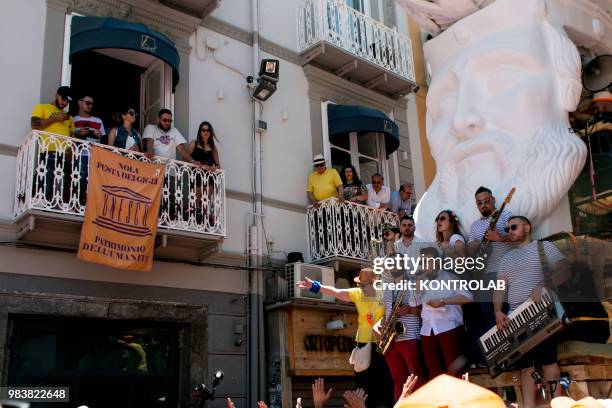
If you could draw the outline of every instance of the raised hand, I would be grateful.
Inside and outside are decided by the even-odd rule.
[[[298,397],[296,400],[296,404],[295,408],[302,408],[302,402],[301,397]]]
[[[226,397],[226,404],[227,408],[235,408],[233,401],[228,397],[227,399]]]
[[[324,378],[317,378],[312,385],[313,399],[315,408],[323,408],[326,403],[328,402],[331,397],[332,391],[332,387],[325,393]]]
[[[296,284],[297,287],[301,289],[305,289],[310,290],[312,287],[313,281],[307,277],[305,277],[305,281],[298,281]]]
[[[365,401],[367,397],[364,390],[358,389],[354,391],[346,391],[343,395],[343,397],[347,403],[343,406],[346,408],[366,408]]]
[[[411,395],[414,388],[418,380],[418,376],[413,375],[415,374],[410,374],[403,386],[403,389],[401,394],[400,399],[408,398]]]
[[[267,404],[265,402],[261,401],[257,402],[258,408],[268,408]]]

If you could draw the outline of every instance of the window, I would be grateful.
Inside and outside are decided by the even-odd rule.
[[[362,133],[352,132],[347,135],[334,137],[333,143],[330,139],[331,161],[332,167],[336,168],[339,172],[344,165],[351,164],[357,169],[361,181],[365,184],[369,183],[372,175],[376,173],[384,173],[385,166],[384,139],[382,135],[374,133]]]
[[[45,386],[70,387],[70,400],[76,405],[138,407],[176,407],[178,402],[179,352],[179,325],[150,322],[113,321],[92,319],[42,318],[24,316],[15,318],[9,366],[9,384],[15,386]]]

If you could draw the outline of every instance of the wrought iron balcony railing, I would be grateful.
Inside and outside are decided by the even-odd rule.
[[[333,198],[322,201],[320,208],[309,207],[307,213],[310,255],[312,262],[320,262],[328,259],[339,258],[347,258],[359,261],[367,261],[371,259],[371,239],[381,240],[382,236],[382,224],[387,223],[397,223],[397,214],[377,209],[363,205],[350,202],[340,203],[337,199]]]
[[[33,130],[20,146],[17,156],[17,169],[14,208],[14,215],[16,219],[29,211],[36,210],[44,212],[83,217],[85,213],[89,157],[92,144],[81,140]],[[188,163],[154,156],[151,162],[165,164],[165,173],[158,226],[159,230],[174,230],[213,235],[222,237],[226,235],[225,194],[224,173],[221,169],[213,173]],[[135,160],[150,161],[141,153],[103,145],[97,145]]]
[[[397,31],[397,29],[389,27],[348,6],[345,0],[305,0],[297,5],[298,31],[298,48],[301,53],[321,42],[326,42],[360,57],[369,62],[385,69],[409,81],[415,82],[411,40]]]

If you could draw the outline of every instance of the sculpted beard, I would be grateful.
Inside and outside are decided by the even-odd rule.
[[[499,209],[507,193],[513,186],[517,188],[510,207],[513,213],[527,216],[536,224],[543,220],[555,207],[583,168],[586,158],[586,148],[581,140],[570,132],[564,123],[539,129],[531,139],[527,148],[517,149],[507,133],[496,132],[476,137],[473,143],[464,143],[457,147],[466,152],[450,153],[459,160],[446,162],[436,176],[427,194],[419,204],[417,215],[418,223],[417,227],[423,234],[422,238],[428,238],[434,231],[428,232],[431,221],[437,212],[444,208],[452,208],[457,210],[463,225],[469,227],[480,215],[474,203],[474,193],[479,186],[483,185],[492,189],[496,194],[496,204]],[[469,159],[468,151],[492,154],[495,158],[495,169],[477,167],[465,172],[460,171],[463,159]],[[524,152],[521,156],[518,151]],[[466,153],[465,158],[461,154]]]

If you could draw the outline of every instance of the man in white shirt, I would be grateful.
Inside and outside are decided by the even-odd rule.
[[[450,272],[442,270],[442,260],[436,248],[432,247],[421,248],[421,253],[424,264],[422,264],[417,287],[421,291],[422,309],[421,313],[422,323],[420,332],[422,341],[425,362],[428,369],[430,378],[446,373],[457,375],[465,364],[463,336],[463,315],[461,305],[473,301],[473,294],[466,288],[462,290],[457,286],[461,279]],[[453,281],[456,282],[457,287],[453,286]]]
[[[390,201],[391,199],[391,192],[389,187],[383,185],[383,178],[381,174],[376,173],[371,177],[372,183],[367,185],[368,194],[367,205],[376,208],[383,210],[391,210],[391,205]]]
[[[186,141],[177,128],[172,127],[172,112],[168,109],[161,109],[158,114],[158,125],[150,124],[145,127],[143,134],[143,140],[145,144],[145,155],[151,159],[153,155],[171,159],[175,159],[177,149],[184,162],[194,162],[184,145]]]

